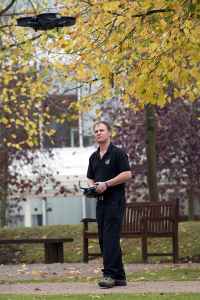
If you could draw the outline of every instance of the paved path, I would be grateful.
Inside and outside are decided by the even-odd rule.
[[[200,281],[186,281],[174,282],[170,281],[142,282],[130,282],[127,287],[117,287],[110,289],[100,289],[96,283],[84,283],[76,282],[75,278],[80,276],[86,278],[86,279],[97,278],[101,275],[101,267],[102,265],[101,260],[97,260],[87,263],[89,264],[79,263],[49,264],[15,265],[0,265],[0,294],[10,293],[11,294],[96,294],[119,293],[200,293]],[[166,268],[196,268],[200,269],[200,264],[189,263],[187,264],[138,264],[129,264],[125,266],[127,274],[140,271],[154,271]],[[46,282],[40,283],[27,283],[27,281],[35,280],[42,281],[47,280],[50,279],[55,283]],[[66,278],[71,278],[71,282],[62,282]],[[61,279],[62,283],[56,282]],[[18,281],[22,282],[20,283],[14,283]]]
[[[40,295],[53,294],[58,294],[62,295],[69,294],[96,294],[119,293],[134,293],[132,294],[141,293],[159,293],[163,294],[168,293],[200,293],[200,286],[199,282],[172,282],[170,281],[160,282],[145,282],[129,283],[127,287],[117,287],[110,289],[100,289],[97,285],[89,283],[57,283],[23,284],[8,284],[0,285],[0,294],[36,294]]]

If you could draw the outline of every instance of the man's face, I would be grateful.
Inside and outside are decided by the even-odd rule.
[[[107,128],[105,124],[97,124],[94,129],[95,139],[98,144],[105,143],[109,141],[110,139],[111,134],[109,130]]]

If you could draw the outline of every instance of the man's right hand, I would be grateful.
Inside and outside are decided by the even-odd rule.
[[[106,191],[107,190],[107,186],[105,182],[97,182],[95,183],[96,189],[96,191],[101,194],[102,193]]]

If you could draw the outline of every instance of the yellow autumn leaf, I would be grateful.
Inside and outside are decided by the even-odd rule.
[[[102,5],[103,10],[108,11],[114,11],[118,9],[120,4],[120,1],[104,1],[104,3]]]
[[[56,130],[52,129],[50,130],[47,131],[49,132],[45,133],[49,136],[53,136],[56,132]]]
[[[1,118],[0,119],[0,123],[5,124],[3,125],[7,125],[9,122],[9,120],[7,118],[3,117]]]
[[[98,66],[99,73],[100,73],[102,77],[106,77],[106,78],[110,77],[111,71],[109,65],[110,64],[106,64],[104,63]]]
[[[86,80],[87,79],[87,75],[86,70],[82,64],[77,70],[76,72],[77,74],[77,79],[80,80]]]
[[[24,125],[24,122],[21,120],[20,119],[16,119],[16,125]]]
[[[31,147],[35,146],[34,145],[33,141],[29,140],[28,139],[27,144]]]

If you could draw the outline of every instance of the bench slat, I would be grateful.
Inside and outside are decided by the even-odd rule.
[[[71,238],[46,238],[48,239],[42,238],[32,238],[30,239],[0,239],[0,244],[21,244],[25,243],[29,244],[34,243],[52,243],[67,242],[71,242],[74,240]]]

